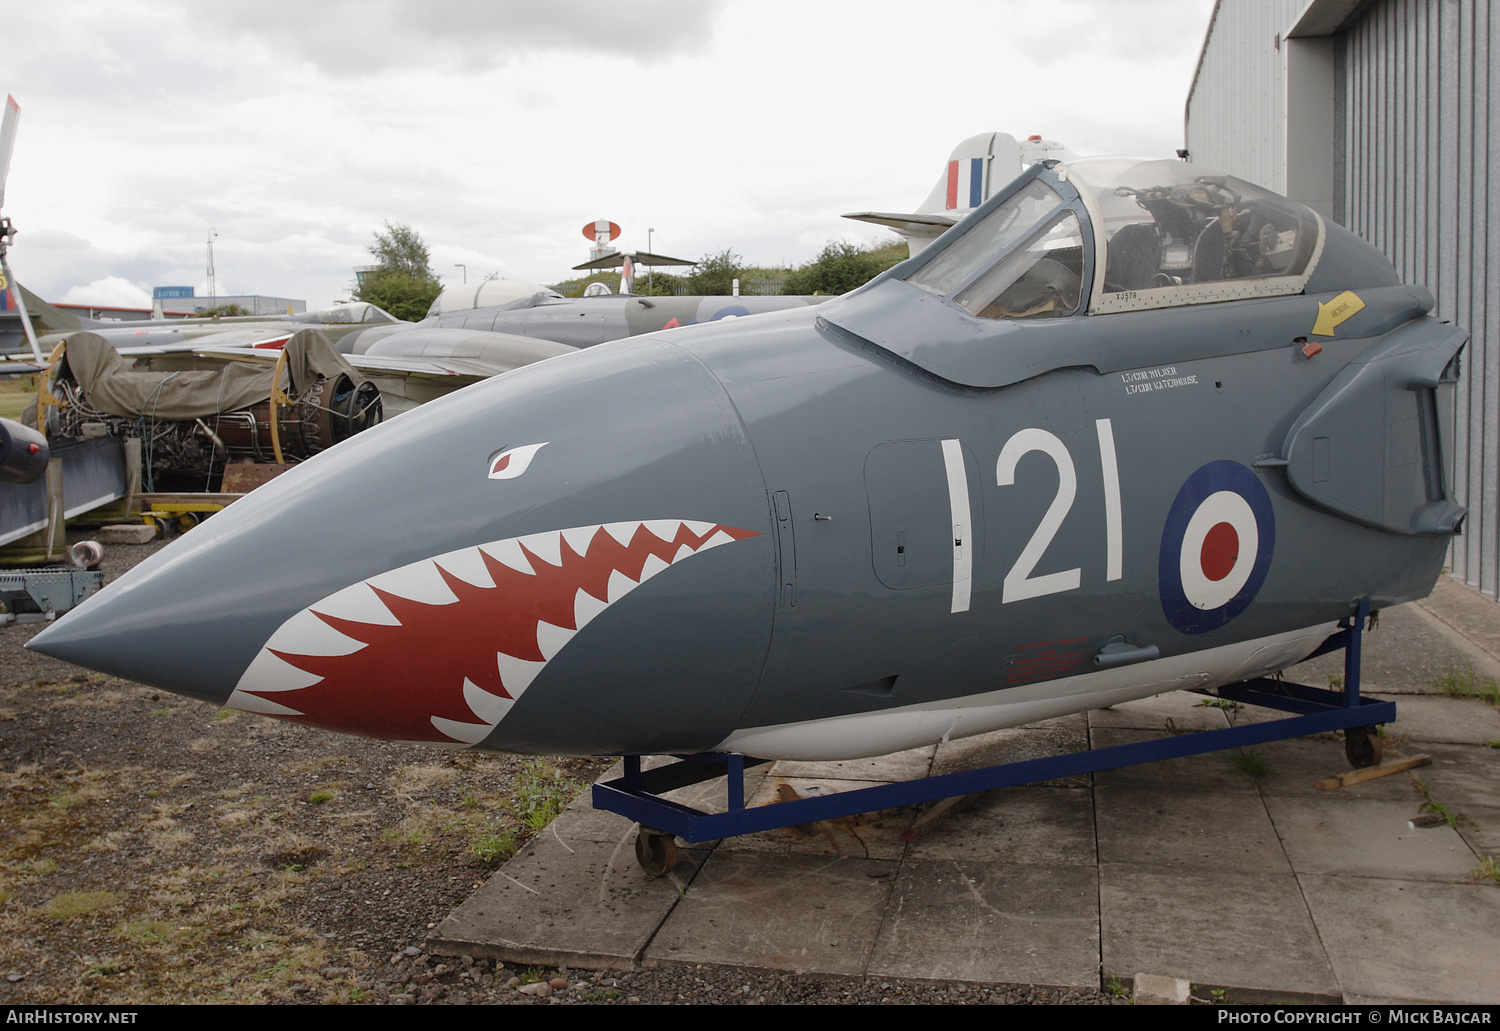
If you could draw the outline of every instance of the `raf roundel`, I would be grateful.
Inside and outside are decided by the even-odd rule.
[[[1173,627],[1185,634],[1203,634],[1227,624],[1250,605],[1264,582],[1274,550],[1275,522],[1269,494],[1253,471],[1237,462],[1222,460],[1206,464],[1194,472],[1181,487],[1168,514],[1162,537],[1159,564],[1159,587],[1164,614]]]

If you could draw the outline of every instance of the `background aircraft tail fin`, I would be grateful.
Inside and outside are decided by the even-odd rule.
[[[851,213],[845,217],[887,226],[906,238],[913,256],[970,211],[977,207],[1033,163],[1050,158],[1065,160],[1076,156],[1058,143],[1034,135],[1022,142],[1007,133],[989,132],[966,138],[954,148],[930,193],[914,213],[868,212]]]

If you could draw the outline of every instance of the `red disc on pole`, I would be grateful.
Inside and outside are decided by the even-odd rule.
[[[582,235],[591,242],[596,241],[598,235],[607,231],[609,240],[613,241],[621,235],[621,228],[610,220],[600,219],[585,225],[582,230]]]

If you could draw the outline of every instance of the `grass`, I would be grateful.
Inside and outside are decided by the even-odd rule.
[[[470,853],[484,865],[493,868],[511,857],[516,852],[516,831],[512,829],[501,832],[494,831],[481,834],[470,841]]]
[[[1470,817],[1454,812],[1441,802],[1430,797],[1419,806],[1419,811],[1438,817],[1449,826],[1456,830],[1462,825],[1467,825],[1477,830],[1477,825]]]
[[[1438,691],[1449,696],[1478,698],[1493,706],[1500,707],[1500,686],[1494,678],[1481,676],[1469,665],[1463,668],[1451,665],[1448,669],[1431,682],[1431,686]]]
[[[1244,704],[1229,699],[1217,698],[1207,698],[1195,704],[1195,707],[1202,707],[1215,708],[1230,714],[1238,713],[1244,709]]]
[[[1252,749],[1245,748],[1228,757],[1228,763],[1233,771],[1243,776],[1253,779],[1261,779],[1277,776],[1277,772],[1266,759]]]
[[[1471,873],[1472,878],[1476,881],[1493,883],[1500,886],[1500,863],[1492,856],[1486,855],[1481,858],[1480,862]]]
[[[307,801],[312,804],[317,805],[325,803],[334,799],[337,795],[336,791],[325,789],[318,789],[311,792],[307,797]]]
[[[527,828],[534,834],[538,833],[560,814],[562,810],[584,787],[583,783],[566,777],[554,767],[540,760],[534,760],[527,763],[519,780],[515,803],[518,815]]]
[[[44,908],[45,915],[57,920],[68,920],[87,915],[115,904],[116,900],[112,893],[103,891],[93,892],[67,892],[54,897]]]
[[[35,398],[36,384],[34,375],[27,376],[10,376],[0,377],[0,417],[18,420],[26,406]]]

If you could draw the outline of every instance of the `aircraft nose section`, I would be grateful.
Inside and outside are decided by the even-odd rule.
[[[237,585],[252,582],[256,569],[249,556],[223,555],[223,561],[201,562],[204,538],[215,535],[207,522],[186,539],[116,581],[31,639],[26,648],[78,665],[221,704],[234,689],[236,660],[252,656],[257,633],[269,633],[269,621],[243,609]],[[178,550],[189,543],[200,547]]]
[[[750,443],[721,385],[698,361],[671,344],[644,340],[541,362],[466,389],[372,429],[294,468],[200,525],[33,639],[29,646],[50,656],[223,705],[370,736],[527,751],[599,753],[652,750],[654,744],[707,747],[723,737],[753,691],[770,634],[775,562],[766,492]],[[697,672],[710,665],[726,671],[706,693]],[[675,710],[669,740],[659,740],[664,706]]]

